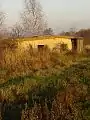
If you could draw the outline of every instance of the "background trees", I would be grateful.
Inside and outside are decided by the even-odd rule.
[[[2,31],[3,27],[5,20],[5,16],[6,18],[4,11],[3,13],[0,9],[0,37],[4,36],[3,35],[3,29]]]
[[[5,19],[5,13],[1,11],[0,12],[0,29],[3,24]]]
[[[43,34],[46,35],[53,35],[54,33],[52,28],[48,28],[44,30]]]
[[[44,16],[41,5],[37,0],[25,0],[24,3],[25,7],[23,13],[22,11],[21,16],[22,24],[24,29],[24,33],[30,35],[28,36],[33,35],[42,35],[46,25],[46,21],[44,20]]]
[[[64,32],[64,30],[61,34],[60,32],[60,35],[69,36],[83,37],[84,39],[84,45],[89,45],[90,43],[90,28],[88,29],[81,29],[77,31],[74,30],[76,29],[71,29],[70,31]]]
[[[23,37],[23,32],[24,32],[23,28],[20,23],[16,23],[11,29],[11,31],[10,35],[13,39]]]

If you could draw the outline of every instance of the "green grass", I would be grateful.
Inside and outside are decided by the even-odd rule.
[[[24,85],[31,82],[31,84],[35,82],[35,80],[37,84],[39,83],[40,85],[40,83],[44,84],[48,84],[50,82],[48,81],[56,82],[63,81],[63,83],[66,82],[66,84],[71,82],[71,83],[75,82],[80,83],[84,83],[82,84],[89,85],[90,83],[90,77],[89,73],[90,69],[90,61],[88,58],[87,60],[79,61],[79,62],[68,67],[66,67],[58,72],[57,74],[57,72],[52,75],[52,74],[50,75],[49,73],[49,76],[41,76],[43,75],[39,76],[35,75],[31,76],[32,75],[28,76],[30,75],[26,76],[20,76],[13,78],[11,76],[11,78],[7,80],[8,81],[2,84],[0,84],[0,89],[3,88],[3,89],[7,88],[7,89],[11,86],[15,85],[16,86],[22,84],[23,84],[23,88],[24,86]]]
[[[21,101],[27,97],[28,103],[28,110],[24,108],[24,113],[22,114],[22,118],[26,116],[29,116],[28,120],[42,120],[42,119],[49,120],[67,120],[79,120],[89,120],[90,118],[90,57],[86,55],[82,54],[78,55],[72,54],[74,55],[68,54],[69,55],[63,54],[65,55],[55,52],[49,51],[46,53],[41,54],[41,55],[37,52],[32,51],[32,53],[29,52],[31,51],[25,51],[27,52],[21,54],[20,52],[14,51],[10,51],[10,49],[4,51],[4,55],[2,61],[1,60],[0,73],[0,80],[2,80],[0,83],[0,89],[1,93],[0,95],[0,99],[6,99],[8,102],[13,101]],[[42,116],[43,118],[41,119],[42,118],[37,119],[37,116]],[[47,116],[47,119],[43,117]],[[43,112],[45,111],[46,113]]]

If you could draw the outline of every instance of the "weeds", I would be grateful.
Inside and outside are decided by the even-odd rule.
[[[50,51],[46,46],[43,52],[39,52],[30,46],[30,48],[26,50],[21,50],[17,47],[16,46],[14,50],[11,50],[11,48],[3,49],[2,56],[2,58],[0,62],[0,81],[1,79],[0,86],[1,93],[0,96],[0,101],[3,106],[1,112],[1,117],[2,115],[2,110],[4,114],[4,118],[6,115],[9,120],[10,115],[13,120],[15,117],[13,119],[13,113],[16,117],[17,115],[17,120],[21,120],[19,119],[26,120],[89,120],[90,118],[90,73],[89,75],[90,69],[90,58],[85,54],[74,54],[69,51],[67,51],[63,54],[58,53],[60,52],[54,51]],[[8,113],[7,115],[5,114]]]

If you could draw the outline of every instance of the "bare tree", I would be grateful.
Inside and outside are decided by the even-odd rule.
[[[18,23],[16,23],[11,29],[11,34],[10,35],[13,39],[23,37],[23,30],[22,26]]]
[[[70,28],[70,30],[65,32],[66,31],[62,31],[60,34],[60,35],[69,36],[75,36],[76,34],[76,28],[72,28],[74,27]]]
[[[53,29],[51,28],[47,28],[49,29],[45,29],[43,33],[45,35],[54,35]]]
[[[0,11],[0,28],[3,24],[5,19],[5,14],[4,13]]]
[[[0,10],[0,38],[4,37],[3,36],[3,31],[2,30],[4,26],[2,25],[4,25],[5,17],[5,13]]]
[[[21,15],[22,23],[24,27],[25,32],[29,34],[30,35],[38,35],[43,34],[43,32],[45,28],[45,24],[44,17],[41,5],[37,0],[25,0],[25,9],[23,13]]]

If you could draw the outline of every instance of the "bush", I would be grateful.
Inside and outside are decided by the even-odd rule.
[[[68,47],[67,44],[63,43],[58,43],[53,49],[53,50],[58,52],[63,53],[68,51]]]

